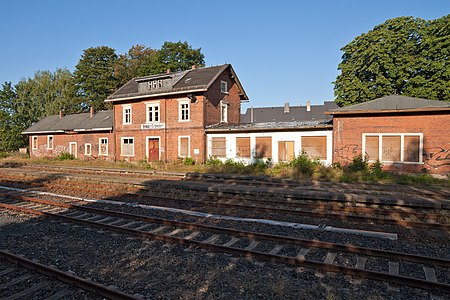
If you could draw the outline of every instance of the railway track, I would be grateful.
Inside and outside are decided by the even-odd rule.
[[[205,207],[220,208],[249,211],[253,213],[273,213],[283,215],[287,215],[298,216],[321,219],[332,219],[341,221],[374,224],[400,226],[408,228],[420,228],[450,231],[450,225],[447,223],[439,223],[438,220],[448,217],[442,214],[423,212],[388,209],[384,209],[369,207],[339,207],[314,203],[284,202],[265,200],[252,201],[259,205],[236,203],[236,199],[224,198],[219,197],[218,201],[211,198],[207,200],[194,200],[166,197],[159,197],[151,196],[137,190],[135,193],[121,193],[120,197],[136,202],[136,198],[153,203],[155,201],[159,202],[161,206],[170,207],[174,206],[169,203],[181,203],[188,206],[192,210],[204,209]],[[97,185],[87,183],[83,183],[83,187],[76,187],[72,186],[67,183],[61,184],[50,183],[50,184],[40,183],[42,184],[33,184],[36,186],[66,191],[71,191],[75,194],[86,194],[89,186],[91,184],[90,194],[97,196],[102,193],[102,197],[114,199],[110,186],[101,187]],[[412,218],[417,219],[415,221],[407,220]],[[418,219],[425,221],[417,221]]]
[[[440,292],[450,293],[450,283],[442,280],[439,274],[450,272],[450,260],[441,258],[429,257],[355,246],[265,234],[163,219],[149,217],[70,204],[34,198],[8,195],[1,198],[0,208],[34,215],[57,219],[63,222],[70,222],[135,236],[202,248],[211,251],[215,251],[262,260],[267,260],[299,267],[313,268],[322,272],[335,272],[358,277],[382,281]],[[403,264],[414,265],[417,270],[410,277],[400,273]],[[367,266],[369,261],[378,265],[386,264],[377,268]]]
[[[114,288],[105,286],[87,279],[77,276],[72,273],[62,271],[54,267],[45,265],[33,260],[28,259],[22,256],[16,255],[8,251],[0,250],[0,298],[5,300],[38,299],[65,299],[69,298],[74,299],[101,299],[105,298],[112,299],[135,300],[143,298],[125,293]]]

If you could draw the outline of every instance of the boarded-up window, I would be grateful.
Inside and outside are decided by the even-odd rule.
[[[99,141],[99,155],[108,155],[108,139],[106,138],[100,138]]]
[[[224,137],[215,137],[211,138],[211,154],[212,156],[221,157],[226,157],[226,138]]]
[[[294,151],[294,141],[279,141],[278,144],[278,160],[281,161],[289,161],[293,159],[295,154]]]
[[[404,136],[404,161],[407,162],[419,162],[420,141],[420,136]]]
[[[366,136],[365,145],[365,150],[367,157],[368,155],[368,160],[373,161],[379,160],[379,136]]]
[[[302,152],[303,152],[307,154],[310,158],[317,159],[326,160],[327,156],[327,140],[326,136],[304,136],[301,138]]]
[[[134,138],[122,138],[122,156],[134,156]]]
[[[179,157],[188,157],[189,155],[189,138],[187,137],[180,137],[179,140]]]
[[[237,157],[246,158],[250,158],[250,138],[248,137],[237,137],[236,140],[236,155]]]
[[[400,161],[401,157],[400,158],[401,150],[401,136],[382,136],[382,161]]]
[[[272,138],[270,137],[256,137],[256,158],[271,158],[272,156]]]

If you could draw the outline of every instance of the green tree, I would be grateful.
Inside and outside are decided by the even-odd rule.
[[[168,42],[166,41],[158,52],[159,60],[161,63],[160,68],[157,73],[163,73],[167,69],[174,71],[178,71],[190,69],[194,65],[201,67],[205,66],[204,56],[201,52],[201,48],[194,49],[186,42]]]
[[[146,47],[142,45],[134,45],[129,49],[128,53],[119,55],[115,65],[115,75],[119,82],[119,86],[124,84],[132,78],[155,74],[161,69],[157,54],[158,50],[153,49]]]
[[[419,18],[407,17],[401,17],[388,20],[367,33],[362,34],[341,49],[344,53],[338,68],[341,72],[334,83],[336,102],[339,106],[351,105],[391,94],[446,100],[444,91],[448,91],[448,75],[450,66],[448,62],[448,45],[450,37],[448,33],[448,16],[437,20],[427,22]],[[441,50],[446,47],[446,51]],[[434,88],[435,92],[431,92]]]
[[[85,49],[79,62],[76,66],[74,74],[78,85],[80,97],[83,99],[83,108],[86,109],[91,106],[93,106],[95,110],[102,110],[107,108],[104,100],[118,88],[119,82],[114,73],[116,63],[118,58],[114,49],[106,46],[99,46]]]
[[[26,146],[26,138],[22,137],[20,134],[23,128],[15,124],[14,112],[14,108],[15,102],[17,96],[13,87],[10,82],[6,82],[2,85],[2,89],[0,91],[0,151],[9,151],[16,150],[20,147]]]

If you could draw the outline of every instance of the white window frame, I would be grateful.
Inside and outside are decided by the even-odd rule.
[[[190,100],[186,100],[182,99],[184,100],[178,100],[178,117],[179,115],[178,121],[181,122],[188,122],[190,121],[191,113],[190,104]],[[186,119],[182,119],[182,105],[185,105],[183,104],[187,104],[187,110],[188,118]]]
[[[220,103],[220,122],[223,123],[228,123],[228,104],[224,103],[221,100]],[[225,112],[223,115],[223,107]]]
[[[92,144],[90,143],[86,143],[84,149],[85,147],[84,155],[87,156],[91,156],[92,154]],[[89,153],[88,153],[87,149],[88,150],[89,147]]]
[[[108,156],[108,152],[109,144],[108,138],[99,138],[98,144],[99,146],[99,150],[98,155],[101,156]],[[103,139],[106,140],[106,153],[102,153],[101,150],[102,143],[101,142]]]
[[[156,103],[146,103],[146,123],[160,123],[161,118],[160,103],[158,102]],[[153,121],[150,121],[149,118],[149,108],[152,108],[152,111]],[[158,120],[155,121],[155,112],[154,108],[157,107],[158,109]]]
[[[123,113],[123,125],[127,125],[132,124],[132,106],[130,105],[122,105]],[[129,108],[129,122],[127,122],[126,117],[127,113],[126,112]]]
[[[52,150],[54,146],[54,139],[53,135],[48,135],[47,138],[47,149]],[[50,139],[52,139],[52,143],[51,147],[49,147],[50,141]]]
[[[69,154],[73,155],[76,159],[78,156],[77,142],[69,142]],[[72,153],[72,147],[70,146],[75,145],[76,153]]]
[[[135,143],[134,144],[135,138],[133,137],[121,137],[121,156],[132,157],[134,157],[135,151],[134,147]],[[123,152],[124,140],[126,139],[132,139],[133,141],[132,154],[130,155],[124,155]]]
[[[191,157],[190,154],[190,136],[178,136],[178,157]],[[181,156],[181,139],[183,138],[187,138],[188,140],[188,155],[186,156]]]
[[[228,94],[228,89],[227,82],[225,81],[221,81],[220,86],[221,93]]]
[[[32,142],[32,149],[38,149],[38,136],[32,136],[31,140]]]
[[[362,152],[365,156],[366,150],[365,152],[366,140],[366,136],[378,136],[379,147],[378,148],[378,157],[380,162],[388,164],[400,163],[405,164],[424,164],[423,159],[423,133],[362,133]],[[400,161],[384,161],[380,158],[382,158],[382,136],[400,136]],[[404,162],[404,136],[419,136],[420,141],[419,144],[419,162]],[[369,162],[374,162],[377,160],[369,160]]]

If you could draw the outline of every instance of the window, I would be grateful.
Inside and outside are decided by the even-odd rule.
[[[421,147],[423,135],[421,134],[363,134],[363,150],[369,161],[374,161],[379,160],[382,162],[393,162],[416,163],[421,163],[421,155],[422,151]]]
[[[248,137],[237,137],[236,140],[236,156],[238,157],[245,158],[249,158],[251,157],[250,152],[250,138]]]
[[[268,158],[272,157],[272,138],[270,137],[256,137],[256,158]]]
[[[32,149],[37,149],[38,147],[38,137],[36,136],[32,136]]]
[[[148,123],[160,122],[159,109],[159,103],[155,103],[157,104],[147,104],[146,106],[147,110],[147,114],[146,121]]]
[[[53,136],[51,135],[50,134],[47,138],[47,149],[53,149]]]
[[[302,152],[306,153],[310,158],[315,159],[326,160],[327,158],[327,140],[326,136],[302,136],[301,139],[301,146]]]
[[[227,84],[227,82],[225,81],[221,81],[221,92],[224,93],[228,93]]]
[[[179,121],[189,121],[190,119],[189,105],[189,101],[180,101],[179,104]]]
[[[226,138],[224,137],[212,137],[211,140],[211,154],[212,156],[221,157],[226,157]]]
[[[220,105],[221,122],[226,123],[227,121],[227,110],[228,104],[224,103],[223,104],[221,100]]]
[[[190,150],[189,152],[190,147],[189,143],[190,145],[189,137],[181,137],[180,135],[179,139],[178,156],[181,157],[189,157],[190,155]]]
[[[131,138],[127,137],[125,138],[121,138],[121,155],[124,156],[134,156],[134,138]]]
[[[132,122],[132,117],[131,106],[123,106],[123,124],[131,124]]]
[[[92,147],[90,143],[86,143],[88,144],[85,144],[85,155],[87,156],[91,156],[91,153]]]
[[[99,155],[102,155],[107,156],[108,154],[108,139],[106,138],[100,138],[99,141]]]

